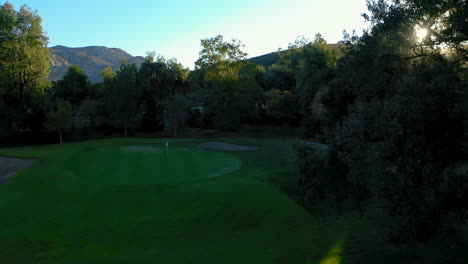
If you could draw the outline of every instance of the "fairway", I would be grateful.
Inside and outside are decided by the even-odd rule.
[[[295,187],[293,140],[225,139],[229,142],[259,147],[251,151],[230,151],[210,150],[199,148],[200,140],[173,140],[166,149],[166,140],[150,139],[110,139],[69,144],[5,149],[1,149],[0,154],[18,157],[38,157],[38,162],[14,175],[6,184],[0,185],[0,263],[334,263],[375,263],[383,254],[390,263],[415,260],[406,251],[394,251],[369,229],[370,222],[351,215],[330,217],[308,212],[282,190]]]

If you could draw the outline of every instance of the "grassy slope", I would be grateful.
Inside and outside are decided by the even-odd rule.
[[[325,216],[317,211],[311,215],[281,190],[294,188],[294,157],[291,147],[291,140],[225,139],[234,143],[260,145],[259,151],[234,153],[190,151],[185,155],[182,147],[194,147],[198,141],[171,142],[171,148],[180,150],[163,162],[154,162],[158,155],[153,153],[131,153],[120,151],[122,147],[140,145],[163,146],[164,141],[153,139],[112,139],[69,144],[0,150],[0,154],[23,157],[41,157],[40,161],[31,167],[22,171],[7,184],[0,186],[0,263],[156,263],[233,263],[341,263],[411,263],[444,262],[447,255],[454,253],[447,249],[437,249],[439,254],[424,254],[437,245],[430,245],[417,249],[393,248],[380,239],[381,233],[369,219],[350,214]],[[220,177],[207,178],[202,176],[229,164],[238,164],[242,161],[241,169]],[[155,178],[155,171],[168,174]],[[156,165],[164,162],[166,167]]]

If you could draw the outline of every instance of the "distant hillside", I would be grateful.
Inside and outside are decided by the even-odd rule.
[[[280,54],[286,51],[280,51],[278,52],[274,52],[267,54],[255,57],[248,59],[250,62],[256,64],[261,65],[265,67],[268,67],[276,63],[280,58]],[[338,43],[334,44],[329,44],[329,45],[332,49],[336,50],[343,46],[344,46],[344,42],[340,41]]]
[[[264,66],[264,67],[268,67],[276,63],[280,58],[279,52],[280,53],[285,51],[280,51],[278,52],[274,52],[267,54],[251,58],[249,60],[251,63]]]
[[[116,48],[109,48],[101,46],[93,46],[78,48],[71,48],[63,46],[50,47],[51,57],[51,67],[50,80],[56,81],[62,79],[63,75],[67,72],[69,66],[74,65],[78,65],[88,76],[92,83],[101,81],[100,72],[108,66],[112,67],[115,70],[119,70],[121,63],[125,60],[131,64],[136,64],[138,67],[144,60],[144,58],[140,56],[135,57],[120,49]]]
[[[116,70],[120,68],[122,61],[126,60],[128,63],[140,66],[144,59],[144,58],[140,56],[134,57],[122,49],[114,48],[109,48],[101,46],[93,46],[77,48],[71,48],[58,45],[60,46],[50,47],[51,57],[51,66],[49,79],[53,81],[60,80],[71,65],[78,65],[87,75],[92,83],[100,82],[101,80],[100,74],[103,69],[109,66]],[[280,56],[279,54],[284,51],[275,52],[255,57],[249,59],[250,62],[268,67],[275,63],[279,60]],[[343,41],[336,44],[329,44],[334,50],[344,45]]]

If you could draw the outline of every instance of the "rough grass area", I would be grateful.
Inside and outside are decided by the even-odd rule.
[[[198,151],[198,140],[170,141],[169,148],[164,147],[166,140],[146,139],[112,139],[69,144],[6,149],[0,149],[0,154],[21,157],[39,157],[39,161],[12,177],[9,182],[0,186],[0,263],[289,263],[466,263],[466,254],[441,244],[424,245],[416,248],[394,247],[385,242],[382,231],[377,224],[379,210],[369,211],[369,217],[361,217],[354,213],[335,213],[324,208],[317,208],[308,213],[292,196],[296,180],[292,140],[221,139],[234,144],[258,146],[257,151]]]

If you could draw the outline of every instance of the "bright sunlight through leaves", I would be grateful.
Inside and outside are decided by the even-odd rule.
[[[424,28],[416,27],[416,35],[418,39],[419,42],[422,42],[427,35],[428,31],[428,30]]]

